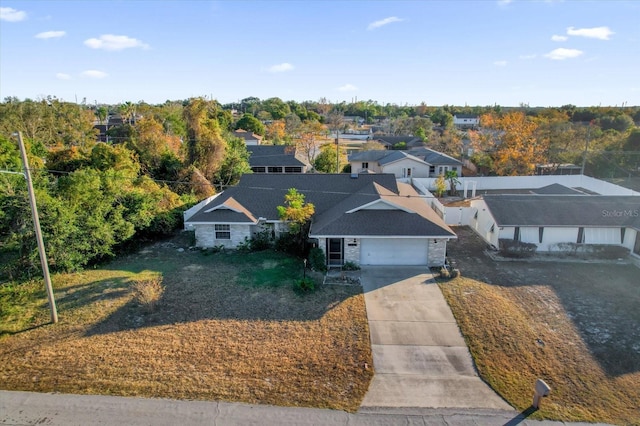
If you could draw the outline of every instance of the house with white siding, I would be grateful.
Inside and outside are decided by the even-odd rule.
[[[315,212],[312,217],[309,235],[324,252],[329,266],[342,266],[346,261],[362,265],[410,265],[441,266],[445,263],[446,241],[457,237],[411,185],[398,182],[393,174],[244,174],[238,185],[230,188],[185,214],[185,229],[195,230],[196,245],[203,248],[218,246],[234,249],[257,233],[267,229],[275,237],[288,230],[287,224],[279,218],[277,207],[284,204],[284,196],[292,187],[305,196],[305,202],[314,204]]]
[[[495,247],[499,247],[499,240],[506,239],[535,244],[538,252],[558,252],[569,246],[577,247],[583,245],[608,245],[625,247],[636,256],[640,256],[640,196],[626,196],[586,195],[578,192],[550,195],[543,193],[530,194],[484,195],[481,199],[471,200],[471,206],[475,211],[470,221],[470,225],[482,238]]]

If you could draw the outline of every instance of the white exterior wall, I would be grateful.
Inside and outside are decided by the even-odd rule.
[[[640,193],[620,186],[584,175],[548,175],[544,176],[523,176],[501,177],[466,177],[459,178],[460,182],[459,188],[462,189],[465,181],[476,182],[477,195],[481,195],[483,190],[518,189],[524,189],[539,188],[556,183],[572,188],[575,187],[581,187],[603,195],[627,195],[640,196]],[[420,183],[429,190],[435,189],[435,178],[420,178]]]
[[[620,228],[585,228],[584,232],[585,244],[598,244],[621,245],[621,235]]]
[[[350,161],[352,173],[353,172],[358,173],[366,169],[376,173],[382,173],[382,169],[379,165],[377,161],[364,162],[358,161],[353,161],[351,163]],[[363,163],[367,163],[369,165],[365,168],[363,165]]]
[[[412,172],[410,177],[415,178],[429,178],[429,165],[427,164],[421,163],[411,159],[406,158],[392,163],[387,164],[382,167],[382,173],[390,173],[394,174],[396,178],[400,178],[407,177],[403,175],[403,169],[411,168]]]
[[[495,221],[493,217],[490,213],[484,200],[472,200],[471,205],[477,212],[477,219],[472,214],[469,226],[486,241],[496,247],[498,247],[499,228],[495,225]],[[491,232],[492,225],[495,228],[494,232]]]
[[[500,227],[496,226],[495,228],[495,232],[493,232],[498,234],[498,240],[503,239],[513,240],[514,239],[514,235],[515,227]],[[495,247],[499,247],[499,241],[497,246]]]
[[[477,210],[472,207],[444,207],[445,214],[444,215],[445,222],[447,225],[462,226],[471,224],[471,221]]]
[[[434,164],[435,169],[433,174],[432,172],[428,177],[431,178],[436,178],[441,174],[445,175],[446,171],[456,171],[458,176],[462,176],[462,167],[461,165],[455,166],[457,165],[448,165],[450,164],[444,165]],[[448,186],[448,182],[447,180],[447,184]],[[441,170],[442,167],[442,172]]]
[[[622,245],[627,248],[629,248],[632,253],[633,251],[636,239],[636,235],[639,233],[635,229],[627,228],[625,232],[625,237],[624,242]]]
[[[211,225],[194,225],[195,230],[196,244],[197,247],[209,248],[222,245],[226,248],[236,248],[241,243],[245,241],[245,237],[251,239],[251,225],[239,224],[234,224],[230,225],[230,233],[231,239],[215,239],[215,227],[212,223]]]

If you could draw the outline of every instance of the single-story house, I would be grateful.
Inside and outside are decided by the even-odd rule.
[[[305,202],[314,204],[315,212],[312,218],[309,236],[326,255],[328,266],[339,266],[349,261],[362,265],[413,265],[440,266],[444,264],[447,240],[457,237],[453,232],[410,185],[398,182],[393,174],[244,174],[238,184],[211,198],[185,217],[185,228],[195,230],[196,245],[200,247],[224,246],[232,249],[257,233],[269,229],[274,237],[287,230],[287,225],[279,218],[277,206],[284,204],[285,195],[291,187],[305,195]]]
[[[244,140],[247,146],[251,146],[260,145],[262,142],[262,136],[253,133],[242,129],[239,129],[232,132],[234,136]]]
[[[423,160],[407,153],[403,151],[373,150],[354,152],[347,157],[353,173],[371,172],[378,173],[391,173],[397,178],[426,178],[430,176],[431,165]]]
[[[562,245],[571,244],[598,244],[624,246],[636,255],[640,255],[640,196],[567,195],[513,194],[511,195],[486,195],[481,199],[471,201],[471,207],[475,209],[474,215],[470,221],[470,226],[489,243],[499,248],[499,239],[507,239],[536,244],[538,252],[559,251]]]
[[[430,170],[429,177],[437,177],[445,174],[449,171],[457,171],[458,176],[462,176],[463,163],[460,161],[446,154],[424,147],[409,150],[408,154],[412,155],[430,164],[431,165]]]
[[[453,117],[453,122],[454,126],[460,129],[474,129],[478,128],[480,123],[480,117],[476,114],[455,114]]]
[[[254,173],[305,173],[307,168],[306,164],[299,160],[295,155],[295,148],[282,145],[254,145],[246,147],[250,154],[249,163],[251,168]]]

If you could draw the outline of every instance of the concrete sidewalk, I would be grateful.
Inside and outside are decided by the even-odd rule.
[[[447,409],[374,409],[353,413],[331,410],[218,402],[188,401],[84,395],[46,394],[24,392],[0,391],[0,425],[86,426],[90,425],[121,426],[140,426],[245,425],[347,425],[351,426],[366,425],[445,425],[449,426],[476,425],[564,425],[560,422],[529,420],[514,411]]]
[[[514,410],[478,377],[470,354],[450,309],[430,272],[424,267],[365,267],[361,273],[371,337],[375,374],[361,407],[418,407],[441,408],[472,408]]]

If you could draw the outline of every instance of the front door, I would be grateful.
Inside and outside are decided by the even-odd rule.
[[[327,241],[327,260],[329,266],[343,266],[343,239],[339,238],[329,238]]]

